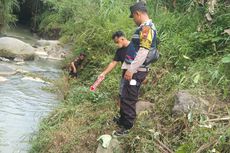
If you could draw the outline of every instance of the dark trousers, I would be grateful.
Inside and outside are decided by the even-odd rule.
[[[78,76],[78,72],[74,73],[75,72],[71,71],[70,70],[69,75],[71,78],[77,78]]]
[[[135,85],[130,85],[129,82],[131,81],[126,80],[124,81],[124,85],[122,89],[121,96],[121,100],[120,98],[121,103],[120,108],[120,116],[119,123],[127,129],[129,129],[133,127],[134,122],[136,118],[136,104],[138,100],[139,90],[142,83],[145,79],[147,75],[148,72],[141,72],[139,71],[133,75],[133,80],[134,78],[137,82],[137,84]],[[123,76],[124,78],[124,75]]]

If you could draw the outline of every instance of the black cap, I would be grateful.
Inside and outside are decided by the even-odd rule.
[[[146,4],[143,2],[141,1],[134,4],[135,5],[130,6],[130,11],[131,13],[129,17],[132,18],[133,18],[133,13],[137,12],[135,11],[147,12]]]

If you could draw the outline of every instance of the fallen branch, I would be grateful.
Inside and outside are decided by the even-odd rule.
[[[161,153],[168,153],[168,151],[166,151],[163,147],[158,144],[156,143],[158,142],[154,142],[154,144]]]
[[[230,120],[230,117],[224,117],[222,118],[210,119],[203,122],[208,122],[221,121]]]
[[[215,142],[203,144],[196,152],[196,153],[200,153],[206,149],[212,146],[217,143],[217,140],[213,141]]]
[[[220,116],[216,114],[210,113],[208,113],[204,112],[203,114],[205,115],[218,117],[219,119]]]
[[[166,153],[175,153],[169,149],[166,145],[159,140],[157,139],[154,140],[162,147]],[[165,151],[165,150],[166,150],[167,151]]]

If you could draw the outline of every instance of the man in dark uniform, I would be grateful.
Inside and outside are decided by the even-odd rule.
[[[148,68],[145,64],[147,56],[151,48],[156,48],[156,28],[152,22],[149,18],[145,4],[144,2],[139,2],[130,7],[131,14],[129,18],[132,18],[138,27],[135,32],[130,43],[125,60],[121,68],[125,71],[123,75],[124,83],[121,94],[120,118],[119,120],[120,128],[113,134],[116,136],[120,136],[128,133],[133,126],[136,118],[136,104],[138,100],[139,90],[142,83],[146,77],[148,72]]]
[[[130,42],[131,41],[127,40],[123,32],[121,31],[116,31],[112,36],[112,38],[118,49],[116,51],[115,55],[113,59],[107,67],[99,76],[100,77],[104,77],[116,67],[119,62],[123,63],[125,59],[128,46],[129,46]],[[120,85],[119,96],[121,93],[121,88],[122,90],[124,80],[122,79],[121,78]],[[118,102],[118,106],[120,107],[120,105]]]
[[[71,62],[69,69],[69,73],[70,77],[74,78],[78,77],[78,71],[82,64],[82,63],[84,60],[86,56],[84,53],[80,53],[80,56],[75,58],[73,62]]]

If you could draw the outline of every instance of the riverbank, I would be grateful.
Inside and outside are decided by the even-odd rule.
[[[208,152],[228,152],[229,148],[229,138],[230,134],[229,129],[230,124],[228,119],[229,115],[229,84],[230,80],[229,63],[224,60],[230,54],[229,35],[223,32],[228,26],[229,17],[225,14],[229,13],[228,3],[222,0],[218,6],[222,9],[217,9],[213,17],[213,22],[207,21],[205,14],[206,14],[209,6],[196,3],[177,2],[180,4],[176,9],[171,6],[167,5],[162,1],[153,2],[147,1],[149,9],[149,13],[157,27],[160,44],[159,46],[161,57],[159,61],[151,66],[151,70],[148,76],[148,81],[141,90],[140,99],[150,101],[154,106],[151,111],[145,112],[139,115],[134,128],[128,136],[119,138],[121,145],[125,152],[161,152],[167,148],[172,151],[179,153]],[[97,138],[103,134],[111,134],[116,128],[115,126],[106,124],[117,112],[115,104],[118,98],[118,88],[121,70],[118,68],[108,75],[96,92],[90,92],[89,87],[95,80],[100,73],[113,58],[115,47],[111,39],[111,34],[119,28],[126,32],[128,38],[131,38],[132,31],[136,28],[128,17],[129,12],[128,8],[132,1],[125,2],[121,1],[105,2],[98,3],[92,0],[84,1],[68,3],[49,1],[49,6],[52,6],[54,12],[45,12],[46,17],[40,24],[42,32],[52,32],[52,29],[59,29],[62,34],[61,41],[66,42],[70,41],[74,43],[73,57],[83,51],[87,54],[87,60],[82,70],[78,79],[67,81],[65,75],[56,82],[56,85],[59,89],[57,93],[65,98],[60,105],[48,118],[44,119],[40,126],[40,130],[33,139],[30,153],[43,152],[78,152],[91,153],[96,151],[98,145]],[[180,90],[188,90],[196,96],[204,99],[210,103],[206,112],[198,111],[191,111],[175,117],[172,113],[172,109],[174,105],[174,95]],[[83,4],[89,9],[82,8]],[[67,12],[66,14],[66,10],[77,10]]]

